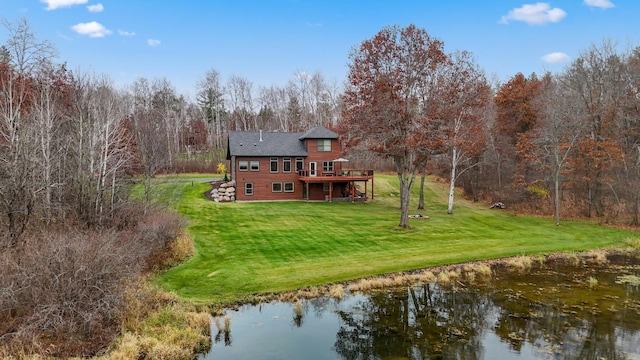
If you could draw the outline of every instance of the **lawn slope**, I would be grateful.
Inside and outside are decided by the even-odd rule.
[[[366,203],[283,202],[237,203],[218,204],[205,199],[203,194],[209,187],[205,183],[186,181],[175,183],[173,194],[180,194],[180,200],[172,205],[188,219],[188,229],[196,244],[196,253],[188,262],[164,272],[154,280],[165,288],[195,302],[212,304],[230,302],[252,294],[290,290],[303,287],[345,281],[367,276],[477,260],[565,251],[573,251],[612,246],[623,246],[625,242],[638,236],[635,232],[609,228],[588,222],[565,222],[558,228],[552,219],[511,215],[505,211],[488,209],[486,204],[471,203],[457,198],[453,215],[446,215],[447,189],[441,184],[428,180],[426,195],[426,210],[414,211],[431,217],[426,220],[410,220],[411,229],[399,229],[399,206],[397,177],[377,175],[375,179],[376,192],[374,201]]]

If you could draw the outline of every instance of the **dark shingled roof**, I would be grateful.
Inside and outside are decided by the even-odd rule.
[[[322,126],[318,126],[309,130],[300,136],[299,140],[310,139],[337,139],[338,135],[334,132]]]
[[[307,156],[307,152],[302,141],[299,140],[301,133],[262,132],[262,141],[260,141],[260,132],[249,132],[229,131],[228,156]]]
[[[337,139],[338,135],[322,126],[317,126],[304,133],[296,132],[262,132],[262,141],[260,141],[260,132],[250,131],[229,131],[227,160],[234,156],[251,156],[255,157],[278,156],[307,156],[308,154],[304,146],[303,139]]]

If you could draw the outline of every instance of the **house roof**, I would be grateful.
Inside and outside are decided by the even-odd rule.
[[[310,139],[337,139],[338,135],[334,132],[322,126],[316,126],[306,132],[300,136],[299,140]]]
[[[277,156],[307,156],[308,154],[303,141],[305,139],[337,139],[337,134],[321,126],[317,126],[304,133],[298,132],[267,132],[245,131],[229,131],[227,159],[229,159],[233,156],[252,156],[256,157]]]
[[[262,136],[260,136],[260,132],[249,132],[229,131],[228,156],[307,156],[307,152],[302,141],[298,140],[301,133],[262,132]]]

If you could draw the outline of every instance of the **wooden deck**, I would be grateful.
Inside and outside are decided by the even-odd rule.
[[[359,201],[366,201],[368,195],[366,192],[366,184],[363,196],[358,196],[357,193],[355,182],[366,182],[371,181],[371,199],[374,198],[373,192],[374,186],[374,171],[366,169],[346,169],[342,170],[329,172],[316,171],[314,175],[308,170],[298,170],[298,179],[304,183],[307,188],[306,194],[309,194],[309,183],[329,183],[329,190],[328,201],[345,201],[344,195],[350,195],[346,198],[352,202]],[[336,183],[347,183],[350,190],[345,194],[334,194],[333,188]]]
[[[317,171],[315,175],[311,175],[309,170],[302,170],[298,171],[298,178],[300,181],[317,183],[330,182],[364,181],[373,180],[374,170],[346,170],[327,172]]]

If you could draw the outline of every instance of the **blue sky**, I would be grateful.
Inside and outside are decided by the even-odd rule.
[[[194,97],[196,83],[210,69],[218,70],[224,83],[232,75],[244,77],[252,82],[256,91],[259,86],[284,85],[298,72],[322,73],[327,81],[342,84],[346,78],[349,49],[374,36],[383,26],[415,24],[444,42],[446,51],[465,50],[472,52],[489,77],[505,81],[520,71],[525,74],[560,71],[590,46],[608,38],[616,41],[622,50],[640,45],[640,0],[560,0],[541,2],[522,0],[391,0],[387,1],[311,0],[155,0],[0,0],[0,17],[12,22],[25,17],[39,40],[50,40],[59,51],[59,62],[66,61],[70,69],[109,75],[119,87],[130,84],[139,77],[168,79],[181,94]],[[6,41],[7,31],[0,28],[0,42]]]

